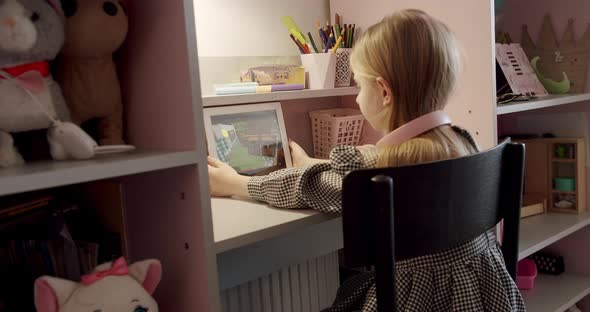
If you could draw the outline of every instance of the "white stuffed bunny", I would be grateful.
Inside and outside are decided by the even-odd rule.
[[[123,257],[117,260],[97,267],[93,273],[83,276],[80,283],[53,277],[46,276],[38,278],[35,283],[35,305],[38,312],[158,312],[158,306],[155,300],[151,297],[160,281],[162,273],[162,268],[159,260],[144,260],[128,266]]]

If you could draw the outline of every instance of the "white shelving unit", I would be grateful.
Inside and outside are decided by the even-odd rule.
[[[520,112],[537,109],[563,105],[581,102],[590,100],[590,93],[586,93],[584,94],[578,94],[554,95],[550,95],[538,98],[534,100],[523,102],[515,102],[499,105],[496,110],[497,115],[501,115],[506,114]]]
[[[32,191],[97,180],[123,176],[196,164],[198,157],[195,151],[167,151],[145,150],[140,149],[133,152],[99,156],[90,160],[78,161],[46,161],[27,164],[23,166],[7,168],[0,170],[0,196]]]
[[[590,213],[586,213],[578,215],[570,214],[548,213],[522,219],[520,227],[519,259],[523,259],[536,252],[550,245],[590,224]]]
[[[529,311],[536,312],[563,312],[590,293],[590,277],[572,275],[566,273],[558,276],[544,275],[538,275],[535,281],[534,289],[521,291]]]
[[[222,106],[253,103],[281,101],[290,100],[312,98],[331,97],[353,95],[358,94],[358,88],[354,86],[352,87],[344,87],[329,89],[323,89],[313,90],[309,89],[296,91],[285,91],[268,93],[254,94],[240,94],[236,95],[208,96],[203,97],[203,107]]]

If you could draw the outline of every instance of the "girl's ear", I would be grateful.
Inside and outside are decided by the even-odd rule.
[[[71,281],[53,277],[45,276],[36,279],[34,287],[34,296],[35,306],[38,312],[59,312],[60,306],[64,304],[78,286],[78,284]]]
[[[393,104],[393,92],[390,83],[382,77],[377,77],[376,80],[377,86],[383,101],[383,106],[387,107]]]
[[[161,279],[162,273],[162,267],[160,261],[154,259],[150,259],[134,263],[128,267],[129,275],[139,282],[150,295],[154,292],[158,285]]]

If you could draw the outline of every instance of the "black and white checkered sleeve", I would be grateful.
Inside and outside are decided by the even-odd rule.
[[[332,151],[330,158],[330,163],[322,163],[302,168],[293,168],[276,171],[266,176],[252,177],[247,185],[251,198],[268,203],[276,207],[292,209],[309,208],[328,213],[337,213],[341,211],[341,194],[343,177],[350,171],[375,166],[375,153],[369,150],[360,151],[352,146],[339,146]]]

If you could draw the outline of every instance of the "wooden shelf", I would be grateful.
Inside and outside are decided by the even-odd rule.
[[[534,100],[523,102],[514,102],[501,105],[498,105],[496,111],[498,115],[513,113],[556,106],[580,102],[586,101],[590,100],[590,93],[584,93],[586,94],[564,95],[550,95],[538,98]]]
[[[303,209],[284,209],[274,208],[268,205],[258,202],[249,200],[229,198],[212,198],[211,201],[215,249],[218,254],[230,250],[268,239],[312,225],[341,217],[336,214],[330,215],[311,210]]]
[[[271,102],[310,98],[328,97],[354,95],[358,94],[358,88],[354,86],[352,87],[344,87],[329,89],[310,90],[310,89],[295,91],[285,91],[268,93],[254,94],[225,95],[219,96],[214,95],[210,96],[203,96],[203,107],[222,106],[254,103]]]
[[[574,214],[548,213],[525,218],[521,220],[520,229],[519,254],[519,259],[522,259],[585,227],[590,224],[590,213]]]
[[[533,289],[529,290],[522,290],[521,292],[525,301],[528,311],[541,312],[563,312],[582,299],[590,293],[590,277],[574,275],[565,273],[557,276],[545,275],[539,274],[536,279]]]
[[[561,158],[563,159],[558,158],[554,158],[553,157],[552,162],[565,163],[576,163],[576,159],[571,159]]]
[[[578,194],[574,191],[566,191],[552,190],[552,193],[557,194],[574,195]]]
[[[0,169],[0,196],[74,184],[146,172],[196,164],[198,155],[193,151],[167,151],[145,150],[140,149],[132,152],[100,156],[90,160],[80,161],[46,161],[29,163],[23,166]]]

